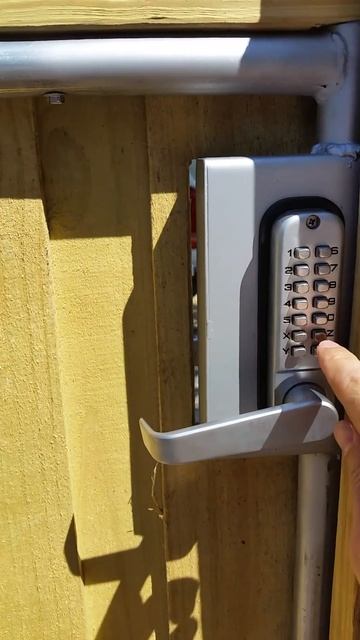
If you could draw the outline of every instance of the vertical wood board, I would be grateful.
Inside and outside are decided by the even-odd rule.
[[[58,324],[58,341],[65,414],[68,430],[70,466],[74,488],[74,503],[79,552],[84,582],[88,638],[101,640],[122,637],[136,640],[167,637],[167,604],[161,520],[152,499],[152,477],[154,466],[142,445],[138,424],[139,417],[146,414],[152,422],[158,423],[158,392],[151,253],[148,177],[144,104],[141,98],[69,98],[60,109],[38,102],[38,122],[44,184],[44,197],[50,233]]]
[[[65,558],[64,549],[72,517],[72,508],[64,424],[58,369],[55,329],[55,314],[49,254],[49,242],[41,197],[31,100],[10,100],[0,102],[1,139],[0,144],[0,279],[1,300],[0,311],[1,335],[1,469],[1,560],[2,572],[0,606],[0,635],[3,640],[56,640],[63,638],[78,640],[85,638],[81,588],[79,578],[72,575]]]
[[[174,636],[211,639],[228,638],[263,640],[265,628],[267,640],[290,637],[295,532],[297,460],[284,459],[224,461],[164,469],[164,496],[169,594],[169,613]],[[188,164],[193,157],[257,154],[263,155],[308,152],[314,140],[314,110],[311,102],[296,98],[220,97],[188,98],[146,98],[154,254],[155,297],[159,350],[160,393],[163,429],[192,424],[190,343],[189,240],[187,192]]]
[[[349,551],[349,540],[352,516],[351,509],[351,500],[349,482],[344,469],[341,478],[340,493],[334,574],[330,634],[330,640],[360,640],[360,594],[357,582],[351,567]],[[359,287],[360,265],[360,257],[358,248],[358,253],[355,274],[351,341],[350,348],[360,358],[360,292]],[[358,235],[357,242],[359,248],[360,236],[360,228],[358,228]]]

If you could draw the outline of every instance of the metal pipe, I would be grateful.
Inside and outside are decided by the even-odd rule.
[[[0,41],[0,94],[37,95],[50,91],[98,94],[108,93],[127,94],[285,94],[310,95],[323,102],[342,82],[344,63],[344,43],[338,35],[326,31],[312,34],[280,35],[258,35],[250,37],[171,37],[78,39],[23,41]]]
[[[294,597],[293,640],[328,640],[329,632],[331,597],[331,590],[335,544],[337,509],[337,493],[339,473],[339,465],[336,458],[321,454],[299,456],[297,522],[297,540],[294,587]]]
[[[339,25],[334,28],[334,34],[342,40],[345,53],[343,76],[343,81],[337,88],[328,95],[319,96],[318,124],[319,142],[326,144],[333,143],[341,145],[348,143],[359,143],[360,139],[360,51],[360,21]]]

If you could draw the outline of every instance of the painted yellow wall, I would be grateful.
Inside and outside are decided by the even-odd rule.
[[[258,640],[290,637],[296,498],[296,460],[226,461],[169,469],[155,468],[139,439],[139,415],[164,429],[191,423],[191,358],[187,168],[191,158],[212,155],[301,153],[309,150],[315,136],[315,109],[311,100],[296,98],[224,97],[68,97],[64,105],[54,107],[41,100],[0,100],[0,190],[1,384],[3,403],[1,418],[1,558],[0,637],[9,640],[116,640],[231,638]],[[34,2],[3,2],[0,26],[141,24],[259,23],[265,25],[277,19],[279,27],[338,20],[340,3],[283,6],[278,2],[257,4],[227,1],[203,5],[172,3],[170,7],[141,7],[133,3],[72,3],[72,12],[66,4]],[[341,504],[331,640],[356,640],[357,590],[345,556],[349,514],[345,483]],[[339,17],[356,17],[352,4]]]

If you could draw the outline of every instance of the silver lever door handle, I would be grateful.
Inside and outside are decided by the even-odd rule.
[[[165,464],[180,464],[233,456],[242,457],[280,455],[300,455],[308,453],[335,453],[336,447],[332,434],[334,426],[338,419],[337,410],[328,399],[312,386],[301,383],[289,391],[285,398],[285,404],[240,415],[230,419],[201,424],[166,432],[157,432],[141,418],[140,426],[144,444],[154,459]]]

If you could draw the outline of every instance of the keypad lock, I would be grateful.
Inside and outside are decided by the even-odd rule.
[[[140,419],[140,426],[144,444],[155,459],[165,464],[181,464],[218,458],[299,454],[297,549],[295,567],[293,637],[300,640],[328,639],[328,611],[332,548],[328,533],[332,531],[331,489],[333,464],[328,462],[337,452],[333,432],[338,416],[335,400],[318,364],[317,351],[319,342],[325,338],[348,345],[351,311],[358,203],[358,176],[355,164],[347,158],[313,154],[305,156],[273,157],[205,158],[196,161],[198,371],[200,424],[161,432]]]
[[[299,371],[318,370],[317,347],[322,339],[337,339],[337,311],[340,303],[341,291],[341,277],[344,234],[344,226],[341,217],[335,213],[324,210],[287,211],[275,221],[271,229],[270,266],[270,317],[268,342],[270,353],[271,385],[276,388],[284,376]]]
[[[175,464],[237,455],[242,457],[280,454],[329,453],[336,451],[332,431],[338,416],[333,397],[319,366],[317,352],[318,343],[325,338],[346,344],[348,339],[354,266],[354,248],[356,233],[355,205],[358,195],[352,163],[335,157],[310,155],[301,157],[264,158],[208,158],[197,161],[196,181],[198,322],[199,352],[200,425],[163,432],[156,431],[142,420],[141,429],[145,444],[154,457],[164,463]]]
[[[337,338],[337,310],[340,304],[342,260],[344,237],[344,226],[341,217],[334,212],[318,209],[286,210],[273,221],[268,241],[269,268],[267,281],[262,280],[262,285],[269,289],[268,306],[269,323],[268,328],[269,395],[271,408],[243,414],[237,417],[164,433],[155,432],[144,420],[140,422],[144,442],[155,459],[168,464],[174,464],[234,455],[244,456],[318,452],[329,453],[335,451],[331,433],[338,416],[335,407],[323,395],[324,380],[318,366],[317,349],[320,340]],[[279,418],[285,425],[279,442],[274,436]],[[282,403],[273,402],[272,389],[281,388]],[[259,298],[264,293],[260,285]]]

